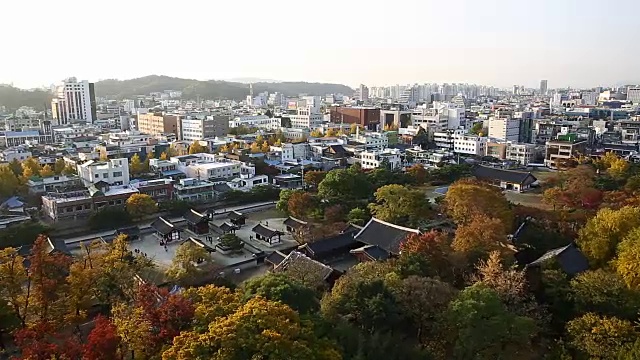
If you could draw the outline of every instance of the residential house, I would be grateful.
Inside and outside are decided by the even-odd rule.
[[[472,174],[477,178],[499,187],[505,190],[511,190],[521,192],[530,188],[533,184],[537,182],[537,178],[529,172],[514,171],[482,166],[478,165],[472,170]]]

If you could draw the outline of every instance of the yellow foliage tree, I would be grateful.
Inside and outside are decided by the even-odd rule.
[[[137,219],[147,215],[153,214],[158,211],[158,206],[151,196],[144,194],[133,194],[127,199],[126,203],[126,207],[127,211],[132,217]]]
[[[226,287],[220,287],[213,285],[208,285],[200,287],[191,288],[186,291],[185,295],[191,302],[194,306],[194,326],[196,331],[201,332],[208,330],[209,324],[234,313],[238,308],[242,305],[243,301],[241,293],[233,291]]]
[[[325,133],[325,137],[335,137],[336,135],[336,130],[332,128],[329,128]]]
[[[50,165],[46,164],[48,165],[43,166],[39,173],[40,176],[43,177],[49,177],[55,175],[55,174],[53,170]]]
[[[566,326],[570,344],[592,359],[612,359],[616,358],[619,351],[626,346],[632,344],[638,337],[638,333],[631,322],[613,317],[600,316],[594,313],[589,313],[568,322]]]
[[[255,142],[251,144],[250,149],[251,153],[260,153],[261,151],[260,146],[256,143],[258,142]]]
[[[483,257],[494,251],[498,251],[504,255],[513,253],[506,246],[507,234],[504,226],[501,220],[481,215],[476,215],[471,221],[458,226],[452,246],[455,251],[466,253],[471,253],[475,255],[479,255]]]
[[[259,135],[257,136],[255,141],[257,142],[259,146],[262,146],[264,142],[264,137],[261,135]]]
[[[130,167],[130,172],[133,174],[139,174],[143,172],[144,168],[144,166],[138,154],[134,154],[130,160],[129,169]]]
[[[206,146],[201,145],[199,141],[194,141],[189,147],[189,154],[203,153],[208,152],[208,150]]]
[[[316,129],[312,131],[311,130],[310,136],[313,137],[323,137],[323,133],[320,130]]]
[[[499,189],[489,185],[472,180],[460,180],[449,187],[445,197],[445,203],[446,209],[450,216],[459,224],[464,224],[470,221],[475,216],[482,215],[499,219],[505,227],[506,231],[509,232],[513,229],[514,215],[510,208],[509,203]]]
[[[275,143],[274,142],[274,146],[279,147],[283,146],[282,145],[282,143],[280,139],[277,139]]]
[[[66,164],[63,158],[60,158],[56,160],[54,166],[54,170],[55,174],[62,174],[63,171],[66,165]]]
[[[270,146],[267,142],[263,142],[262,146],[261,147],[261,151],[264,153],[266,153],[270,151]]]
[[[165,273],[168,278],[182,285],[187,285],[194,280],[200,275],[205,271],[195,265],[202,261],[211,261],[211,256],[205,249],[190,242],[185,242],[177,249],[171,265]]]
[[[162,152],[159,159],[162,160],[168,160],[168,156],[167,152]]]
[[[640,289],[640,228],[635,228],[629,232],[617,248],[617,257],[613,264],[617,272],[627,285],[629,287],[635,289]]]

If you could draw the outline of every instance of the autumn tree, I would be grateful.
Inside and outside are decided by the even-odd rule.
[[[324,220],[329,224],[334,224],[339,223],[344,221],[345,213],[344,215],[344,210],[342,206],[338,204],[335,205],[326,207],[324,210]]]
[[[637,315],[637,309],[640,308],[640,292],[634,289],[629,289],[624,282],[616,273],[603,269],[585,271],[572,279],[570,283],[571,297],[575,304],[576,312],[581,313],[594,312],[599,314],[629,319],[635,319]]]
[[[9,167],[5,166],[0,167],[0,195],[4,198],[9,197],[15,195],[18,191],[20,185],[20,181],[14,174]]]
[[[62,174],[63,171],[66,166],[66,164],[63,158],[57,158],[54,165],[54,172],[59,175]]]
[[[9,168],[17,178],[21,177],[23,173],[23,169],[22,165],[18,159],[14,158],[9,164],[8,166]]]
[[[594,313],[588,313],[584,315],[568,322],[566,327],[568,336],[569,344],[586,356],[595,359],[613,359],[623,347],[632,345],[634,341],[638,338],[638,333],[631,322],[613,317],[602,316]]]
[[[210,358],[231,359],[291,359],[296,358],[314,360],[338,360],[342,358],[340,352],[329,342],[315,336],[309,324],[301,321],[299,315],[286,305],[270,301],[260,297],[251,299],[231,315],[221,318],[210,324],[207,332],[203,334],[191,332],[184,332],[174,339],[172,346],[163,353],[163,360],[182,359]]]
[[[463,290],[457,298],[450,303],[445,316],[452,332],[453,340],[453,358],[462,359],[494,359],[525,358],[532,350],[531,342],[537,331],[535,321],[529,317],[519,316],[510,312],[501,301],[499,295],[493,290],[482,284],[477,284]]]
[[[453,281],[456,271],[460,269],[460,265],[452,253],[451,241],[448,235],[437,231],[430,231],[422,234],[411,234],[406,240],[402,242],[400,247],[401,251],[397,264],[398,271],[402,276],[416,275],[430,277],[436,277],[442,279]]]
[[[126,204],[126,209],[129,214],[135,219],[139,219],[147,215],[155,214],[158,210],[158,205],[154,199],[150,196],[145,194],[133,194],[127,199]]]
[[[287,205],[288,213],[297,218],[302,219],[308,219],[316,208],[315,204],[316,200],[314,196],[308,192],[300,191],[296,191],[291,194],[288,200]]]
[[[318,186],[326,176],[328,172],[322,171],[307,171],[309,172],[305,172],[305,174],[304,178],[305,184],[309,185],[315,188],[319,187]]]
[[[256,143],[258,142],[253,142],[250,147],[250,152],[254,154],[262,152],[260,146]]]
[[[261,152],[264,153],[268,153],[270,150],[270,146],[266,141],[264,142],[263,143],[261,147]]]
[[[321,130],[315,129],[316,130],[312,130],[310,134],[311,137],[316,137],[316,138],[324,136]]]
[[[45,165],[41,168],[39,173],[40,177],[49,177],[55,175],[54,171],[53,170],[49,164]]]
[[[589,219],[585,226],[580,231],[577,243],[582,251],[589,260],[592,265],[599,266],[603,265],[614,257],[616,248],[619,242],[633,229],[640,226],[640,208],[630,207],[624,207],[618,210],[602,209],[593,218]]]
[[[208,152],[208,148],[200,143],[200,141],[194,141],[189,147],[189,154],[203,153]]]
[[[23,176],[28,179],[28,178],[39,174],[41,169],[41,166],[37,158],[29,157],[29,158],[23,161],[22,164],[23,172]]]
[[[407,169],[407,173],[410,175],[416,185],[423,185],[426,181],[428,175],[426,170],[422,164],[416,164]]]
[[[149,345],[153,343],[152,332],[152,324],[150,320],[146,318],[143,308],[136,306],[131,306],[125,303],[120,303],[113,307],[111,314],[113,323],[116,328],[118,337],[121,339],[122,343],[131,354],[131,359],[145,359],[153,355],[151,347]]]
[[[144,165],[142,163],[139,154],[135,154],[131,157],[129,167],[131,173],[135,175],[142,173],[144,169]]]
[[[118,335],[116,326],[107,318],[102,316],[97,316],[94,321],[94,327],[87,337],[87,341],[83,346],[83,355],[85,359],[107,360],[120,358],[119,350],[120,346],[120,339]]]
[[[247,299],[259,296],[271,301],[279,302],[287,305],[302,315],[313,313],[319,309],[319,300],[316,292],[312,289],[283,274],[272,273],[264,276],[249,280],[243,284],[244,296]]]
[[[640,264],[640,228],[635,228],[630,231],[618,245],[617,250],[617,256],[613,264],[615,269],[618,274],[624,281],[629,288],[636,289],[640,289],[640,268],[638,268],[638,264]]]
[[[288,203],[289,200],[293,194],[296,190],[285,189],[281,191],[279,195],[279,199],[276,204],[276,209],[281,212],[287,214],[289,214]]]
[[[207,331],[209,324],[217,321],[234,313],[243,303],[241,293],[233,291],[225,287],[220,287],[213,285],[207,285],[202,287],[190,288],[185,291],[184,295],[191,303],[194,307],[194,331],[201,333]]]
[[[24,265],[25,259],[19,254],[17,249],[13,248],[0,249],[0,298],[5,299],[10,307],[12,312],[18,319],[22,327],[25,327],[30,313],[29,304],[29,299],[30,293],[25,291],[29,285],[29,276]]]
[[[458,226],[455,233],[455,237],[452,244],[452,248],[456,251],[471,254],[474,256],[485,256],[494,251],[498,251],[505,255],[514,253],[507,246],[507,236],[505,227],[500,219],[487,217],[482,215],[476,215],[468,222]]]
[[[399,185],[394,184],[381,187],[375,192],[376,203],[369,204],[369,209],[372,215],[378,219],[400,225],[415,226],[429,215],[431,211],[423,192],[416,190],[411,190],[406,187]]]
[[[335,129],[331,128],[329,128],[325,133],[325,137],[334,137],[336,136],[336,132]]]
[[[177,249],[171,265],[166,272],[168,278],[180,284],[185,284],[190,283],[205,273],[198,265],[204,262],[211,262],[211,256],[205,249],[190,242],[185,242]]]
[[[75,336],[65,336],[57,331],[59,329],[52,324],[47,322],[36,322],[30,326],[19,330],[14,333],[14,343],[19,350],[22,359],[46,360],[53,359],[79,359],[82,355],[82,347]]]
[[[160,155],[159,159],[162,160],[168,160],[168,156],[167,152],[162,152]]]
[[[509,203],[499,189],[495,187],[472,180],[459,180],[448,188],[445,198],[445,207],[450,216],[459,224],[464,224],[472,220],[478,215],[483,215],[487,217],[499,219],[508,233],[513,227],[514,218]]]

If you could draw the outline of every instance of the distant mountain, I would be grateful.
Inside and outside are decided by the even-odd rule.
[[[281,83],[282,81],[270,79],[266,79],[249,77],[242,77],[238,78],[235,78],[227,79],[224,81],[243,83],[243,84],[258,83]]]
[[[213,80],[205,81],[177,78],[165,76],[153,75],[129,80],[105,80],[95,83],[96,96],[118,99],[132,97],[136,95],[146,95],[152,92],[161,92],[165,90],[177,90],[183,92],[183,98],[194,99],[198,96],[206,99],[215,99],[219,98],[240,100],[245,99],[249,92],[249,85],[240,82],[218,81]],[[330,93],[341,93],[349,95],[353,93],[353,89],[345,85],[337,84],[294,82],[280,82],[276,83],[264,82],[258,82],[253,84],[254,95],[267,90],[269,93],[280,92],[288,96],[296,96],[301,93],[312,95],[324,95]]]
[[[40,90],[23,90],[12,86],[0,84],[0,106],[5,106],[10,113],[23,106],[27,106],[32,107],[39,111],[45,110],[45,104],[49,109],[52,97],[52,96],[48,91]]]

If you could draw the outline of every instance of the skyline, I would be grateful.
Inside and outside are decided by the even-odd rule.
[[[500,87],[520,85],[536,89],[542,79],[549,80],[549,88],[610,86],[636,82],[640,79],[633,62],[640,52],[631,45],[640,28],[633,16],[640,8],[640,3],[628,0],[603,8],[595,0],[529,1],[490,0],[481,3],[470,0],[435,1],[427,0],[370,1],[363,5],[329,0],[306,7],[289,0],[269,2],[245,1],[242,7],[229,1],[200,4],[196,1],[184,0],[177,8],[167,1],[113,1],[97,11],[80,0],[64,0],[56,3],[40,0],[27,0],[5,4],[12,15],[0,23],[0,33],[17,35],[6,38],[3,45],[8,54],[0,67],[0,83],[11,83],[20,88],[33,88],[58,82],[70,76],[95,82],[102,79],[130,79],[155,74],[199,80],[221,80],[237,78],[260,78],[284,81],[326,82],[344,84],[354,88],[361,83],[370,87],[418,83],[471,83]]]

